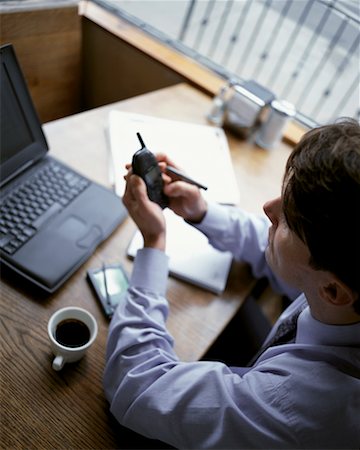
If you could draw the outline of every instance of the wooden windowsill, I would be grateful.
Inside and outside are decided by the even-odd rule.
[[[184,77],[187,81],[211,96],[214,96],[224,84],[224,80],[213,72],[189,57],[180,53],[118,16],[98,5],[90,0],[81,0],[79,3],[79,14],[95,23],[114,35],[123,40],[148,56],[156,60],[168,68]],[[301,125],[295,122],[291,122],[287,127],[284,133],[284,140],[288,143],[294,145],[298,142],[306,131]]]
[[[56,3],[52,0],[16,0],[18,1],[13,1],[2,4],[0,2],[0,12],[7,13],[11,13],[31,11],[38,10],[72,7],[76,7],[79,2],[76,0],[57,0]]]

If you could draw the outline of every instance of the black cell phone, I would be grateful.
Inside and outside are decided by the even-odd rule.
[[[119,264],[112,264],[110,265],[103,265],[102,267],[95,269],[91,269],[87,271],[87,278],[94,290],[99,300],[105,315],[109,318],[111,318],[116,308],[123,298],[127,290],[129,283],[128,276],[124,268]]]
[[[161,171],[154,154],[148,149],[146,147],[139,132],[137,135],[142,146],[142,148],[133,155],[132,164],[133,173],[141,177],[144,181],[146,185],[149,198],[153,201],[160,205],[163,209],[168,206],[168,197],[163,192],[163,181]]]

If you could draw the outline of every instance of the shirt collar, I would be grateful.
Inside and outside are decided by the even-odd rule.
[[[323,323],[315,319],[311,314],[310,308],[306,307],[302,312],[298,318],[296,343],[309,344],[316,344],[334,346],[348,346],[352,347],[360,346],[360,322],[352,325],[331,325]]]

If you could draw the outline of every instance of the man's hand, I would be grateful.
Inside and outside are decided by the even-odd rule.
[[[165,173],[166,167],[168,165],[178,168],[165,154],[158,153],[156,157],[163,172],[164,188],[164,192],[169,198],[169,207],[177,214],[190,222],[197,223],[201,222],[207,211],[207,205],[200,192],[199,188],[186,182],[182,181],[176,180],[176,175],[172,175],[170,176]]]
[[[128,210],[130,215],[138,227],[144,238],[144,246],[147,247],[157,248],[164,251],[166,242],[166,222],[161,207],[148,198],[145,182],[139,177],[133,174],[131,168],[131,164],[126,165],[128,172],[125,177],[126,185],[123,202]],[[176,214],[193,223],[198,223],[202,221],[207,211],[207,205],[200,192],[199,188],[186,182],[177,180],[175,175],[168,176],[165,172],[167,165],[178,167],[164,154],[157,154],[156,157],[163,173],[164,187],[164,192],[169,198],[169,206]]]
[[[164,216],[161,207],[157,204],[151,201],[148,197],[145,183],[139,176],[132,174],[129,164],[126,168],[130,169],[125,177],[126,183],[125,192],[123,198],[123,202],[132,218],[138,227],[144,239],[144,247],[156,248],[165,252],[166,236],[166,225]]]

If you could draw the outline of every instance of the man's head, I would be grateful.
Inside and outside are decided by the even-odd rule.
[[[287,162],[283,185],[282,208],[287,225],[310,251],[310,266],[314,269],[332,273],[348,287],[357,294],[358,298],[354,305],[356,312],[360,314],[360,169],[360,126],[355,120],[345,119],[333,124],[320,127],[309,131],[294,149]]]

